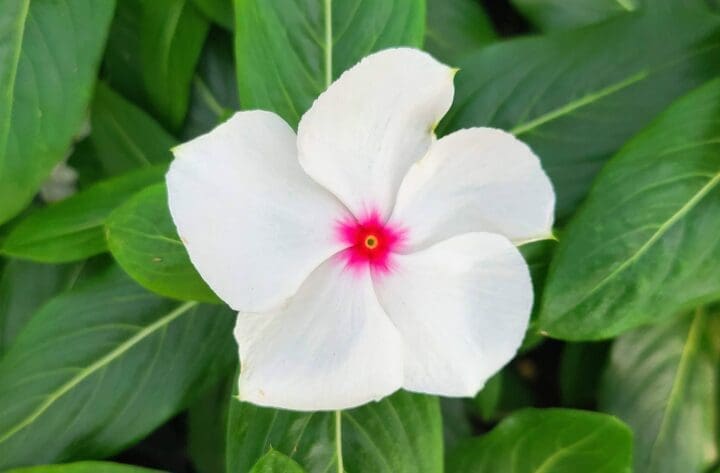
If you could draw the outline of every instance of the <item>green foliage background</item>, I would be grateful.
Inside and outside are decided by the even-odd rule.
[[[0,471],[35,473],[138,473],[154,471],[217,473],[320,473],[339,470],[338,447],[347,473],[625,473],[712,473],[720,471],[720,7],[715,0],[518,0],[482,3],[474,0],[1,0],[0,5]],[[240,109],[274,110],[294,126],[326,84],[370,52],[401,45],[423,48],[459,70],[454,106],[438,128],[440,136],[464,127],[493,126],[511,131],[535,149],[558,194],[556,241],[538,242],[521,248],[532,270],[537,302],[522,352],[471,400],[442,399],[403,392],[342,414],[289,412],[242,404],[232,396],[238,366],[231,332],[235,318],[196,274],[169,218],[163,179],[173,145],[206,132]],[[57,165],[66,162],[77,171],[79,193],[49,205],[37,196]]]

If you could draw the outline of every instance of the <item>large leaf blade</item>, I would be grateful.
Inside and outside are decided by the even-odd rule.
[[[550,268],[541,307],[539,327],[554,337],[579,340],[607,338],[642,324],[658,322],[683,308],[720,296],[720,268],[716,263],[720,257],[720,109],[720,80],[715,80],[679,100],[613,158],[598,178],[591,194],[562,236]]]
[[[177,412],[232,366],[235,356],[232,338],[233,313],[223,307],[174,302],[160,298],[139,287],[115,267],[101,277],[52,300],[32,318],[0,363],[0,469],[63,460],[104,457],[120,450],[152,430]]]
[[[403,45],[421,47],[423,39],[425,18],[425,0],[286,0],[275,2],[260,0],[235,0],[236,36],[236,59],[240,102],[245,109],[257,108],[276,112],[294,127],[316,97],[339,75],[369,53],[393,46]]]
[[[67,153],[73,137],[80,127],[91,95],[101,54],[114,7],[114,0],[71,0],[64,2],[33,2],[25,0],[5,2],[0,7],[0,37],[7,45],[0,54],[0,95],[2,99],[0,107],[0,213],[0,223],[7,221],[26,206],[54,167]]]
[[[630,332],[617,339],[612,348],[610,364],[603,381],[601,400],[601,409],[622,419],[635,431],[634,472],[639,473],[664,473],[706,471],[718,458],[716,441],[719,391],[717,365],[720,355],[720,326],[718,318],[699,310],[692,316],[679,317],[667,323]]]

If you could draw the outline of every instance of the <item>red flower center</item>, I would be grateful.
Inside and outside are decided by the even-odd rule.
[[[372,212],[366,217],[359,219],[348,219],[339,223],[337,229],[338,238],[344,243],[348,245],[347,249],[343,251],[341,255],[347,267],[355,270],[363,268],[367,265],[374,270],[385,273],[392,269],[392,253],[400,248],[404,239],[404,231],[383,221],[377,212]]]

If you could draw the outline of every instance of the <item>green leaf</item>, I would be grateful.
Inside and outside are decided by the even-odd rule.
[[[595,408],[597,401],[597,391],[600,384],[600,379],[608,360],[610,345],[605,342],[596,342],[594,343],[567,343],[563,348],[560,364],[560,392],[563,405],[580,408]]]
[[[590,184],[602,164],[623,144],[679,95],[720,74],[720,61],[716,60],[720,49],[720,15],[687,9],[668,16],[641,12],[623,15],[612,21],[584,29],[538,37],[517,39],[488,46],[460,63],[461,70],[456,78],[456,101],[442,127],[445,132],[473,126],[491,126],[510,130],[534,149],[553,182],[558,197],[557,214],[561,219],[568,216],[586,194]]]
[[[55,165],[64,158],[84,118],[114,7],[114,0],[70,0],[61,2],[45,1],[15,0],[0,4],[0,203],[0,223],[5,222],[18,213],[29,203]]]
[[[482,420],[488,422],[492,420],[495,416],[500,403],[502,392],[502,370],[488,380],[483,388],[474,398],[474,404],[476,409]]]
[[[0,460],[0,469],[56,461],[109,456],[141,438],[174,415],[231,368],[236,356],[232,337],[233,313],[226,308],[168,301],[147,292],[126,277],[122,271],[115,267],[103,275],[51,300],[29,322],[0,363]]]
[[[228,30],[232,30],[234,26],[233,0],[193,0],[194,4],[200,11],[214,22]]]
[[[541,308],[539,326],[553,337],[574,340],[607,338],[642,324],[658,322],[684,307],[720,296],[720,193],[720,80],[715,80],[677,101],[650,126],[624,147],[608,164],[598,178],[588,199],[564,232],[551,266]]]
[[[255,464],[250,473],[302,473],[306,471],[289,457],[275,450],[270,450]]]
[[[154,473],[159,473],[159,470],[149,469],[136,466],[109,462],[89,461],[81,462],[51,465],[45,465],[32,467],[13,469],[5,473]]]
[[[0,274],[0,354],[4,353],[12,344],[18,334],[38,308],[55,295],[74,286],[82,274],[86,272],[86,262],[64,265],[51,265],[11,259],[7,261]]]
[[[479,3],[474,0],[427,0],[427,25],[425,35],[425,49],[438,59],[452,65],[460,58],[477,49],[496,41],[496,36],[492,24]]]
[[[170,162],[172,158],[170,150],[176,143],[175,139],[156,122],[139,108],[124,99],[101,81],[98,85],[92,108],[92,133],[90,137],[106,175],[116,175],[135,169]]]
[[[208,38],[199,65],[193,80],[191,101],[187,119],[182,132],[182,137],[189,140],[207,132],[230,117],[239,108],[232,41],[232,36],[222,31],[212,30]]]
[[[177,232],[168,210],[166,185],[163,183],[152,186],[138,193],[113,212],[106,221],[106,233],[108,246],[113,256],[128,274],[145,287],[159,294],[181,300],[212,302],[220,302],[217,297],[197,273]]]
[[[121,94],[127,99],[144,107],[147,106],[147,97],[142,77],[142,67],[140,55],[141,46],[140,27],[142,20],[142,2],[147,0],[123,0],[118,2],[111,26],[103,61],[102,74],[104,79],[110,87]]]
[[[139,191],[152,184],[162,181],[166,170],[166,166],[156,166],[151,168],[141,169],[134,172],[100,182],[67,199],[34,212],[14,226],[0,247],[0,252],[10,256],[42,262],[58,263],[80,260],[107,251],[107,245],[104,233],[104,224],[109,214],[117,207]]]
[[[292,126],[296,126],[301,116],[330,82],[369,53],[393,46],[403,45],[420,47],[423,41],[425,17],[425,0],[286,0],[269,2],[265,0],[235,0],[236,36],[235,48],[240,101],[244,108],[269,110],[279,114]]]
[[[356,473],[440,473],[442,469],[442,430],[439,404],[436,398],[401,391],[379,402],[370,403],[362,407],[341,412],[341,443],[346,471]],[[337,442],[336,427],[336,414],[332,412],[296,412],[257,407],[234,399],[230,407],[227,451],[228,455],[227,472],[247,472],[262,456],[272,448],[290,457],[311,473],[335,471]]]
[[[232,388],[236,380],[236,376],[232,375],[220,382],[189,408],[188,413],[188,451],[197,470],[202,473],[224,473],[225,469],[227,426],[227,421]],[[234,369],[228,373],[235,373]]]
[[[710,316],[699,309],[693,317],[679,317],[668,323],[636,330],[617,339],[612,348],[610,365],[603,381],[601,409],[622,418],[635,432],[634,472],[639,473],[705,472],[718,458],[717,441],[718,400],[720,395],[717,369],[720,353],[718,346],[720,339],[720,320],[717,315]]]
[[[511,0],[512,4],[529,20],[540,29],[545,32],[572,29],[600,22],[621,14],[637,10],[642,3],[642,0],[575,0],[571,1],[563,0]]]
[[[179,130],[185,118],[189,101],[191,81],[209,28],[209,22],[195,7],[191,0],[153,0],[142,2],[143,12],[140,31],[142,75],[148,99],[156,114],[171,130]]]
[[[446,470],[450,472],[475,473],[579,473],[630,473],[632,458],[632,434],[624,424],[612,416],[591,412],[562,409],[526,409],[509,416],[487,435],[467,441],[449,456]]]

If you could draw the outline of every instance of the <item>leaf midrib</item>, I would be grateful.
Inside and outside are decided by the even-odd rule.
[[[30,0],[25,0],[21,9],[21,14],[19,18],[20,23],[18,36],[17,47],[13,55],[13,60],[11,65],[12,69],[10,75],[10,80],[8,86],[8,98],[5,119],[5,123],[0,131],[0,176],[2,176],[2,171],[6,154],[7,141],[11,125],[11,118],[14,102],[13,98],[21,53],[24,40],[25,27],[29,13]]]
[[[643,255],[679,221],[688,213],[711,191],[720,183],[720,172],[718,172],[702,187],[679,209],[664,222],[658,228],[645,243],[628,258],[610,273],[601,280],[577,302],[570,308],[564,312],[565,316],[570,313],[574,309],[594,295],[601,289],[643,256]]]
[[[36,409],[5,432],[0,438],[0,444],[5,442],[17,433],[35,421],[61,397],[94,373],[108,365],[156,331],[165,327],[195,306],[198,302],[186,302],[164,316],[147,326],[103,356],[80,371],[57,389],[48,395],[45,399]]]

